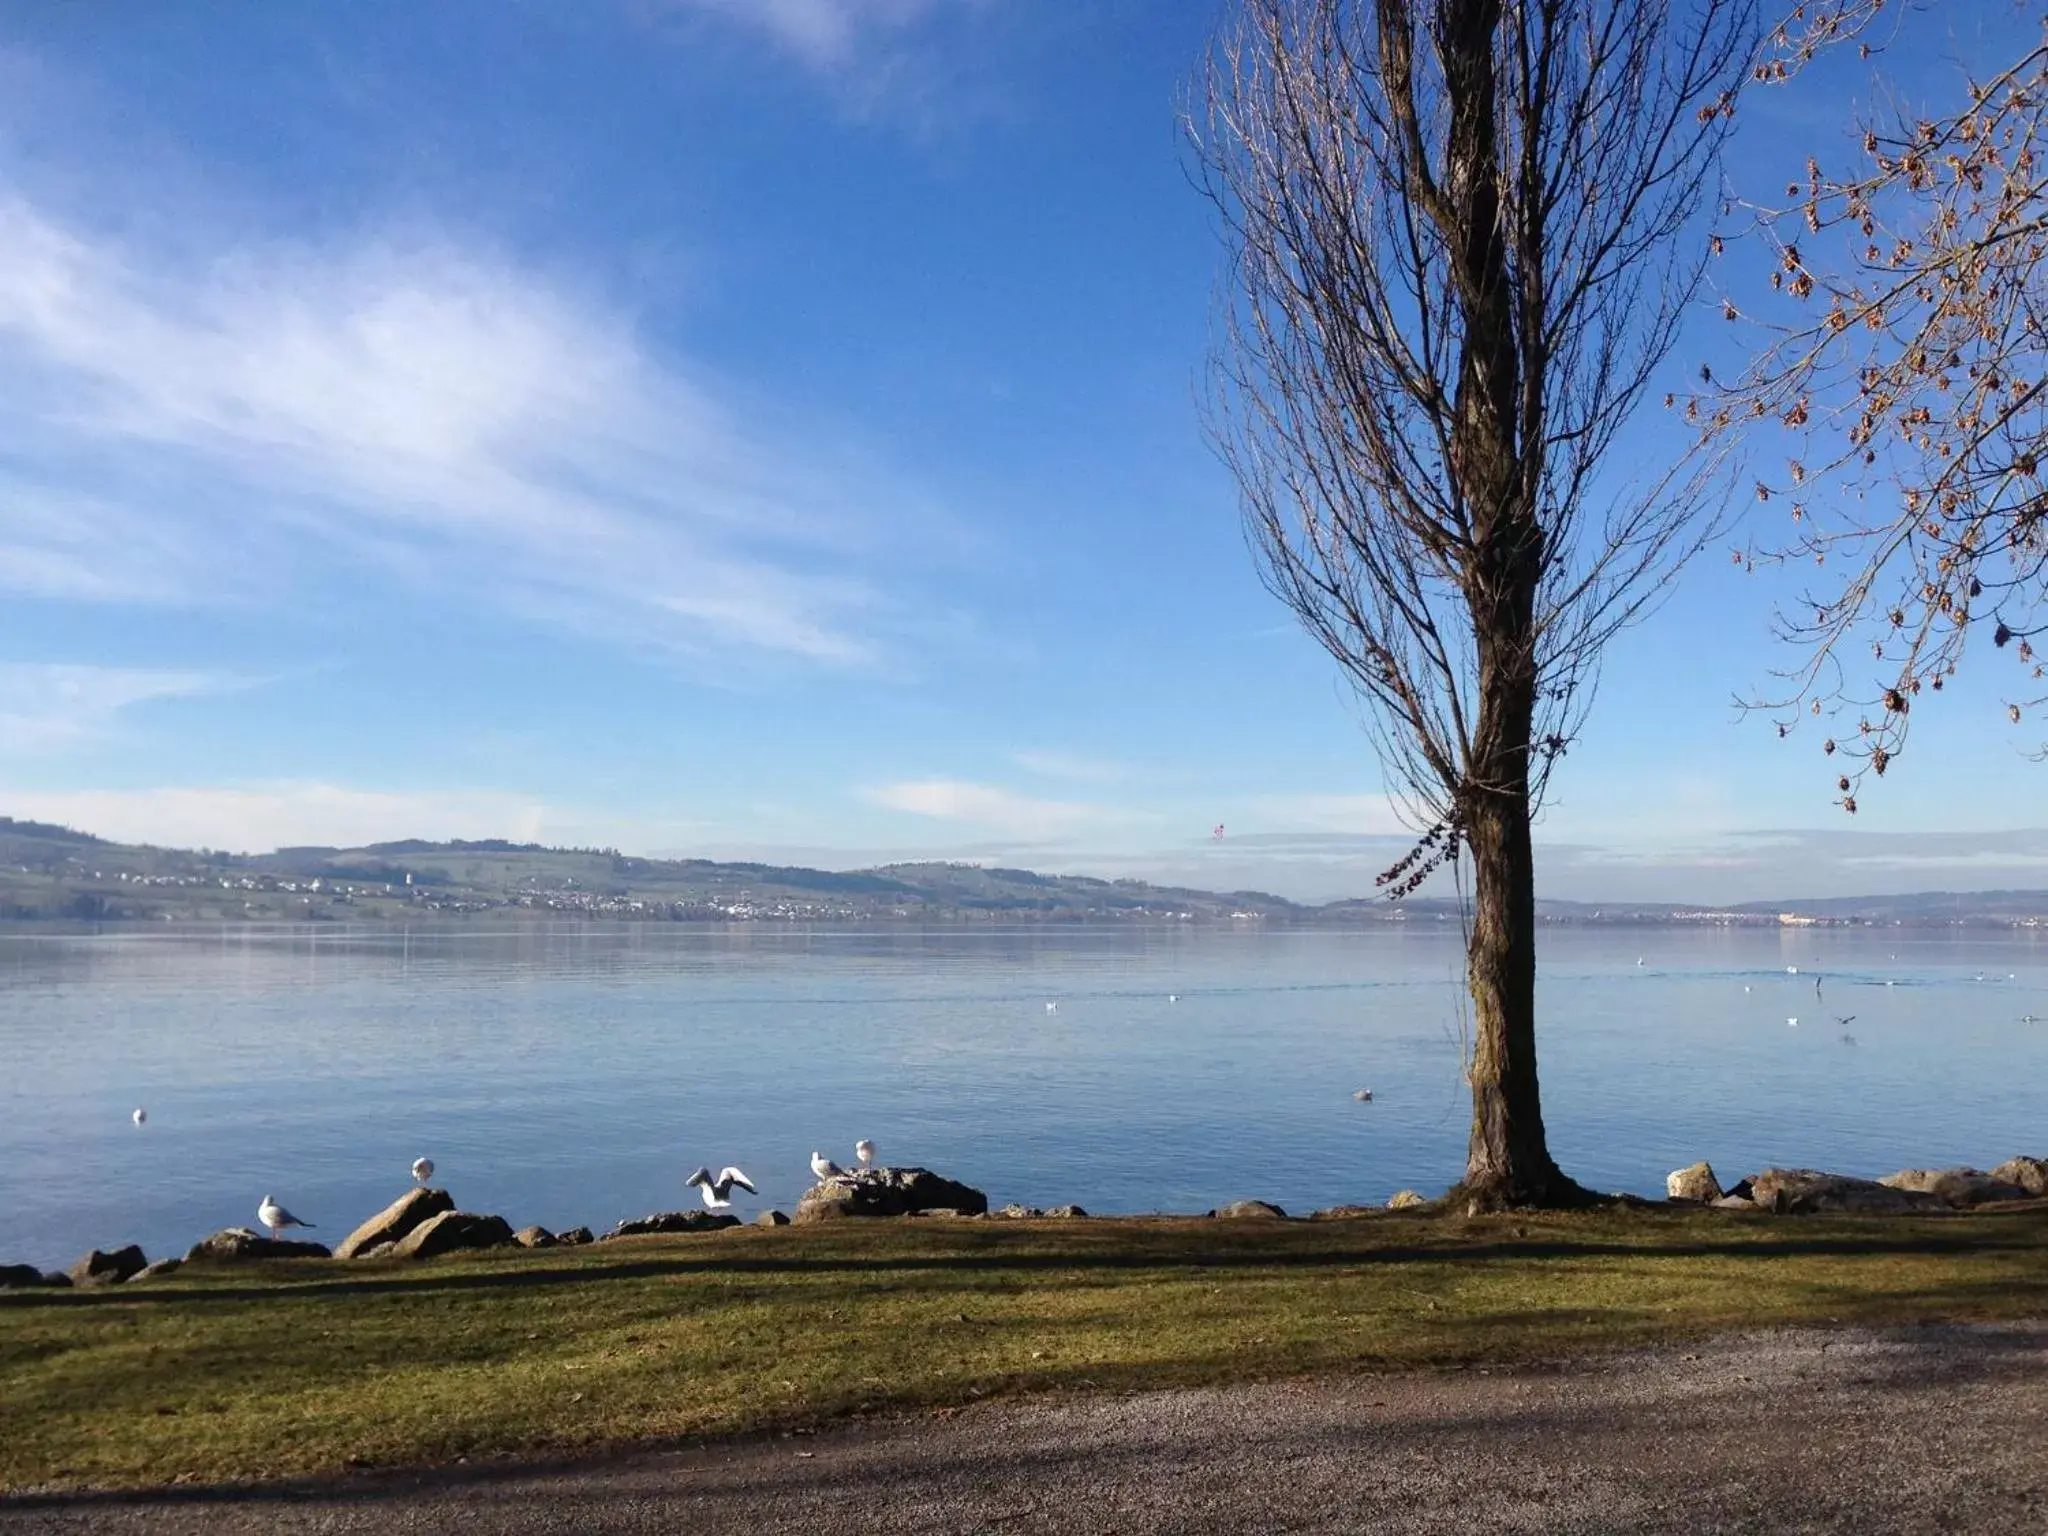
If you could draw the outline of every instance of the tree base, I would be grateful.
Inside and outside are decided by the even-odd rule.
[[[1580,1185],[1553,1166],[1545,1174],[1533,1179],[1504,1176],[1477,1179],[1467,1178],[1447,1192],[1440,1204],[1447,1210],[1462,1210],[1471,1215],[1520,1210],[1584,1210],[1611,1203],[1611,1198]]]

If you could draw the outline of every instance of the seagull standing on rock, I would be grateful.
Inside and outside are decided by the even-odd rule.
[[[810,1167],[816,1178],[821,1182],[845,1176],[845,1170],[835,1163],[825,1158],[821,1152],[813,1150],[810,1160]]]
[[[741,1187],[752,1193],[757,1192],[755,1186],[737,1166],[725,1166],[714,1180],[707,1167],[700,1167],[685,1179],[686,1186],[699,1187],[705,1206],[712,1210],[724,1210],[730,1206],[730,1191],[735,1186]]]
[[[875,1158],[875,1145],[871,1139],[863,1138],[856,1142],[855,1152],[863,1173],[871,1168]]]
[[[424,1187],[432,1177],[436,1166],[430,1158],[422,1157],[415,1160],[411,1166],[411,1173],[417,1183]]]
[[[315,1224],[302,1221],[276,1202],[273,1195],[266,1195],[259,1207],[258,1215],[259,1221],[269,1232],[270,1237],[275,1240],[283,1229],[291,1227],[313,1228]]]

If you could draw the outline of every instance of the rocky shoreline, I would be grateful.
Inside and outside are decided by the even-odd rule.
[[[200,1240],[183,1256],[150,1261],[138,1245],[89,1252],[64,1271],[45,1272],[26,1264],[0,1264],[0,1289],[91,1288],[146,1282],[177,1271],[187,1264],[214,1265],[278,1259],[317,1259],[345,1263],[365,1259],[423,1260],[463,1251],[581,1246],[647,1235],[718,1232],[744,1225],[731,1213],[702,1210],[663,1212],[624,1221],[600,1235],[583,1226],[557,1233],[533,1224],[516,1230],[501,1216],[461,1212],[446,1189],[413,1188],[358,1226],[332,1250],[320,1243],[275,1239],[246,1228],[228,1228]],[[2048,1159],[2022,1155],[1986,1171],[1973,1168],[1906,1169],[1877,1181],[1807,1169],[1766,1168],[1724,1190],[1705,1161],[1674,1171],[1666,1178],[1667,1205],[1760,1215],[1937,1215],[1984,1208],[2022,1208],[2048,1201]],[[847,1219],[928,1218],[1015,1220],[1080,1220],[1089,1214],[1076,1204],[1041,1208],[1012,1203],[992,1210],[986,1193],[925,1168],[868,1168],[824,1178],[801,1197],[794,1216],[770,1209],[753,1218],[755,1227],[807,1225]],[[1359,1219],[1442,1204],[1405,1188],[1381,1206],[1343,1205],[1312,1212],[1308,1220]],[[1293,1218],[1273,1203],[1249,1198],[1201,1213],[1199,1219],[1285,1221]]]

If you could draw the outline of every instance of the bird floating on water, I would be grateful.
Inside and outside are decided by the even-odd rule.
[[[730,1190],[737,1185],[751,1193],[756,1192],[756,1187],[737,1166],[727,1166],[714,1178],[706,1167],[699,1167],[685,1179],[686,1186],[699,1187],[706,1208],[722,1211],[730,1206]]]
[[[258,1209],[258,1221],[267,1229],[274,1240],[281,1230],[291,1227],[313,1228],[315,1224],[302,1221],[276,1202],[273,1195],[266,1195]]]
[[[1169,994],[1168,1000],[1170,1004],[1177,1004],[1178,1000],[1178,994]]]
[[[1788,1027],[1797,1027],[1799,1022],[1798,1018],[1796,1017],[1788,1017],[1787,1022]]]
[[[132,1112],[131,1117],[133,1124],[139,1127],[145,1124],[148,1118],[146,1109],[139,1107]]]
[[[432,1178],[436,1166],[430,1158],[420,1157],[411,1164],[411,1172],[416,1182],[423,1186]]]
[[[1798,967],[1795,965],[1788,965],[1785,969],[1787,974],[1794,975],[1798,974]]]
[[[1374,1096],[1371,1088],[1360,1088],[1352,1095],[1355,1100],[1361,1102],[1371,1102]]]
[[[855,1153],[863,1171],[871,1167],[876,1156],[875,1145],[871,1139],[863,1138],[856,1142]]]
[[[821,1181],[845,1176],[845,1170],[835,1163],[825,1158],[821,1152],[813,1150],[810,1160],[811,1171]]]
[[[1045,1011],[1049,1014],[1055,1014],[1058,1010],[1058,1003],[1055,1001],[1048,1001],[1045,1005]]]

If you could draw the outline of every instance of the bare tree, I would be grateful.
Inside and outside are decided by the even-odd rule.
[[[1958,73],[1953,110],[1937,116],[1890,106],[1865,116],[1842,170],[1811,159],[1780,202],[1746,203],[1772,256],[1767,288],[1725,299],[1724,314],[1764,327],[1764,342],[1743,375],[1687,403],[1688,413],[1711,431],[1735,432],[1774,422],[1788,437],[1781,470],[1758,482],[1757,495],[1787,508],[1789,530],[1746,553],[1749,560],[1812,562],[1821,572],[1799,605],[1780,613],[1779,631],[1804,653],[1763,705],[1781,712],[1781,735],[1803,713],[1855,718],[1855,728],[1824,737],[1842,807],[1853,813],[1868,773],[1882,775],[1904,747],[1913,701],[1952,678],[1974,632],[2016,655],[2021,673],[2003,706],[2013,723],[2048,701],[2035,644],[2048,622],[2048,199],[2048,28],[2013,11],[2017,45],[1976,80]],[[1877,0],[1807,0],[1777,30],[1757,78],[1785,83],[1823,52],[1854,44],[1865,57],[1902,39],[1939,38],[1939,7],[1919,19]]]
[[[1546,1148],[1535,1051],[1535,938],[1531,818],[1591,699],[1598,655],[1705,537],[1716,500],[1705,460],[1621,472],[1608,457],[1671,346],[1702,271],[1687,240],[1749,61],[1752,0],[1240,0],[1210,54],[1190,128],[1204,185],[1219,212],[1229,258],[1219,318],[1210,430],[1239,487],[1248,533],[1266,583],[1338,663],[1359,697],[1382,764],[1418,819],[1419,844],[1385,879],[1402,895],[1441,865],[1469,853],[1473,1112],[1464,1195],[1483,1205],[1564,1203],[1584,1198]]]

